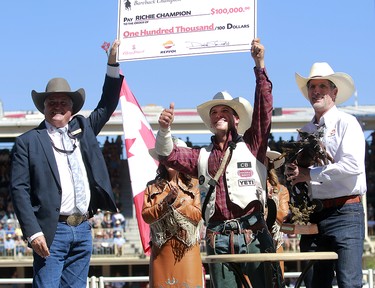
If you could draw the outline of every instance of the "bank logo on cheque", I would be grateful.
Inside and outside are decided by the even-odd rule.
[[[176,53],[176,49],[170,49],[175,46],[174,42],[171,40],[169,40],[165,42],[161,45],[164,47],[164,50],[160,51],[160,54],[171,54]]]
[[[175,45],[172,40],[169,40],[163,43],[164,48],[169,49],[173,47]]]

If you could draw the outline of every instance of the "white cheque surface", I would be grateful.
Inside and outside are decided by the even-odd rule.
[[[256,37],[256,0],[214,0],[141,0],[137,1],[125,0],[119,0],[118,27],[118,37],[121,41],[118,55],[119,61],[143,60],[148,59],[190,56],[209,54],[241,52],[250,51],[251,41]]]

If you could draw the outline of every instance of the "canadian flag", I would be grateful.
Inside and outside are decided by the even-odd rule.
[[[124,77],[120,95],[120,99],[123,122],[123,127],[125,139],[125,144],[127,156],[133,196],[137,221],[144,253],[149,256],[150,245],[149,247],[150,235],[150,229],[148,224],[144,222],[141,214],[142,210],[144,193],[147,183],[156,177],[157,163],[148,153],[148,149],[155,147],[155,137],[151,128],[141,108],[133,94],[129,88]]]

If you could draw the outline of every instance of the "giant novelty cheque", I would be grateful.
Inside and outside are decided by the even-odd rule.
[[[250,51],[251,42],[256,36],[256,0],[137,0],[118,0],[118,38],[121,42],[118,55],[118,61],[127,61],[190,56],[209,54],[232,53]]]

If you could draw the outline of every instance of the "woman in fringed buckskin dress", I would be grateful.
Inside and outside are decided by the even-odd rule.
[[[144,194],[144,200],[142,214],[144,221],[150,225],[151,235],[151,251],[149,277],[150,275],[150,287],[182,287],[187,288],[192,287],[196,288],[203,287],[203,281],[202,265],[200,251],[200,231],[202,226],[200,196],[197,179],[194,179],[187,175],[180,173],[161,164],[159,164],[155,180],[149,182]],[[186,145],[183,141],[177,139],[179,146]],[[150,154],[157,159],[153,149],[150,149]]]

